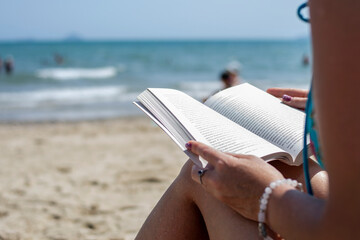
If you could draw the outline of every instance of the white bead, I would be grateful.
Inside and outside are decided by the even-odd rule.
[[[261,204],[260,207],[260,209],[265,211],[267,206],[263,204]]]
[[[267,204],[268,204],[268,200],[271,194],[275,188],[281,185],[286,184],[297,188],[301,190],[302,192],[302,184],[297,182],[296,180],[288,179],[282,179],[270,183],[268,187],[266,187],[263,194],[260,199],[260,210],[258,216],[258,222],[260,223],[259,226],[261,226],[261,224],[265,223]],[[266,240],[273,240],[271,237],[267,236],[263,238]],[[261,229],[259,227],[260,235],[262,235],[263,234]]]
[[[272,193],[272,189],[270,187],[266,187],[265,192],[265,193],[269,194],[268,195]]]
[[[268,199],[270,196],[270,194],[266,193],[265,192],[262,198],[264,199]]]
[[[264,212],[259,212],[258,217],[258,222],[263,223],[265,222],[265,216]]]

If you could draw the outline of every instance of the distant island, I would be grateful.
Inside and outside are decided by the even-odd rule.
[[[75,42],[84,41],[82,37],[79,34],[73,33],[71,34],[70,34],[66,37],[63,39],[63,41],[68,42]]]

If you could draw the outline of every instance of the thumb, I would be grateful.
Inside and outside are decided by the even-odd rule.
[[[283,95],[282,100],[283,103],[289,106],[300,109],[305,109],[306,105],[307,99],[306,97],[292,97],[288,95]]]

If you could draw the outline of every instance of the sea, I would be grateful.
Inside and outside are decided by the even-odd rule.
[[[147,88],[169,88],[178,89],[199,100],[204,98],[222,86],[218,75],[229,66],[236,66],[240,71],[241,81],[250,83],[264,90],[269,87],[286,87],[309,88],[312,72],[311,63],[305,67],[302,61],[305,55],[311,57],[311,45],[309,41],[303,39],[299,40],[257,40],[215,41],[210,40],[194,41],[78,41],[41,42],[0,42],[0,57],[3,61],[7,58],[12,58],[14,62],[14,71],[8,76],[2,67],[0,74],[0,122],[78,121],[103,119],[127,116],[142,115],[142,113],[133,103],[138,95]]]

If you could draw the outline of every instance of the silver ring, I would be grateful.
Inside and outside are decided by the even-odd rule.
[[[199,170],[198,173],[201,185],[202,183],[203,185],[202,178],[203,176],[207,170],[205,169],[201,170]]]

